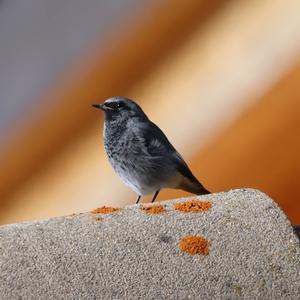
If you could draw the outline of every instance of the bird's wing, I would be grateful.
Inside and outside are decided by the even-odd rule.
[[[142,137],[145,147],[143,148],[147,151],[146,155],[155,158],[160,158],[164,160],[170,160],[170,162],[175,164],[177,170],[184,176],[188,178],[193,181],[197,181],[197,180],[192,173],[184,160],[180,154],[176,150],[170,142],[166,136],[158,126],[153,123],[148,121],[149,122],[144,122],[139,124],[139,126],[135,129],[138,131],[138,135]]]
[[[141,122],[138,126],[134,128],[137,137],[141,138],[144,146],[143,148],[147,155],[151,156],[156,157],[171,155],[176,152],[176,150],[159,127],[150,121],[146,122]]]

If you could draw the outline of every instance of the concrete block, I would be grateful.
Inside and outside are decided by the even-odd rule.
[[[100,213],[88,213],[40,221],[0,226],[0,299],[246,299],[299,299],[300,291],[300,254],[299,241],[285,215],[269,197],[257,190],[246,189],[208,195],[174,200],[151,204],[133,205],[120,210],[99,209]]]

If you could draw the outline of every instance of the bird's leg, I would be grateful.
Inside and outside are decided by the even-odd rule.
[[[140,194],[137,198],[136,203],[137,205],[139,203],[141,196]]]
[[[161,190],[157,190],[155,193],[151,202],[153,203],[155,200],[160,191]]]

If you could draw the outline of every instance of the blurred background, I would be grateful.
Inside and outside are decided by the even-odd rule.
[[[134,203],[136,195],[123,185],[108,163],[104,153],[102,135],[103,115],[90,105],[113,96],[125,96],[133,99],[141,105],[151,120],[159,125],[188,163],[196,176],[210,191],[215,192],[244,187],[257,188],[271,196],[285,212],[293,223],[300,223],[300,2],[296,0],[231,0],[159,0],[109,0],[1,0],[0,8],[0,223],[10,223],[87,211],[103,205],[122,206]],[[189,195],[179,190],[163,190],[158,200]]]

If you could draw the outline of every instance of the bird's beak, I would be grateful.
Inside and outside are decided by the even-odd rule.
[[[92,106],[98,109],[100,109],[104,111],[104,107],[103,109],[102,104],[93,104]]]
[[[92,106],[98,109],[101,109],[103,111],[109,110],[113,109],[109,107],[104,104],[93,104]]]

